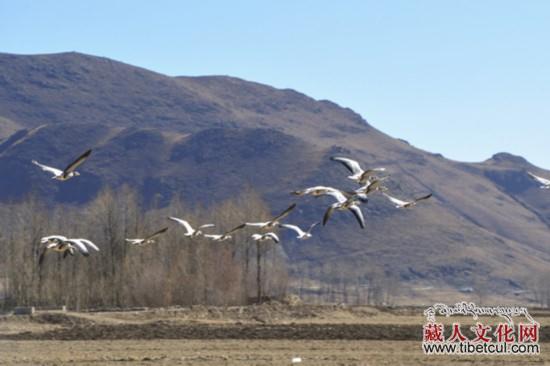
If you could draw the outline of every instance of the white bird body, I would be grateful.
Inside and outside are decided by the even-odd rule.
[[[425,200],[431,197],[432,195],[431,193],[425,196],[420,197],[411,201],[404,201],[389,195],[383,191],[383,195],[389,199],[392,203],[394,203],[396,208],[410,208],[414,206],[420,201]]]
[[[212,227],[216,226],[213,224],[205,224],[200,226],[196,229],[193,228],[188,221],[174,217],[169,217],[169,219],[178,223],[183,226],[186,230],[186,233],[184,233],[184,236],[189,237],[197,237],[204,234],[203,233],[201,229]]]
[[[39,166],[42,170],[53,174],[52,179],[61,181],[65,181],[81,174],[75,170],[75,169],[83,163],[90,155],[93,150],[89,149],[75,160],[68,165],[64,170],[62,170],[42,164],[35,160],[31,160],[33,164]]]
[[[369,169],[365,170],[361,168],[360,164],[356,161],[348,158],[342,157],[331,157],[331,160],[341,162],[352,174],[348,178],[357,182],[361,184],[370,184],[369,179],[374,176],[378,172],[382,172],[386,170],[386,169],[382,167]]]
[[[313,224],[312,224],[307,231],[304,231],[299,227],[295,225],[287,224],[281,224],[278,226],[285,228],[290,229],[296,232],[297,233],[297,237],[296,238],[300,240],[306,240],[312,237],[312,236],[311,232],[314,227],[320,223],[317,222]]]
[[[265,222],[246,222],[244,225],[248,226],[257,227],[261,229],[271,229],[276,227],[280,224],[280,220],[281,220],[285,217],[297,206],[294,202],[291,206],[290,206],[280,214],[276,216],[270,220]]]
[[[543,189],[550,189],[550,180],[536,175],[530,172],[527,172],[527,173],[532,179],[541,184],[540,188]]]
[[[72,255],[73,254],[75,249],[73,245],[67,241],[62,241],[64,242],[50,242],[45,246],[44,250],[51,250],[56,252],[60,252],[62,253],[66,251],[70,251]]]
[[[280,242],[279,238],[276,234],[272,232],[267,232],[269,233],[259,234],[254,234],[250,237],[255,241],[257,242],[270,241],[268,240],[275,242],[275,243],[279,243]]]
[[[125,239],[125,241],[132,245],[142,246],[155,243],[155,238],[160,235],[164,233],[168,230],[168,227],[166,227],[144,238]]]
[[[124,240],[129,243],[129,244],[141,246],[143,245],[154,244],[156,240],[152,239],[146,240],[147,239],[139,238],[135,238],[131,239],[127,238]]]

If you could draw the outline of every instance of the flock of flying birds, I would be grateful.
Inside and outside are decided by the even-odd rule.
[[[367,169],[363,169],[357,161],[344,157],[331,157],[332,160],[340,163],[352,173],[347,177],[357,183],[360,187],[352,191],[346,191],[326,186],[315,186],[292,192],[292,194],[299,196],[330,196],[336,200],[326,210],[322,220],[323,227],[327,223],[334,211],[344,211],[349,210],[355,217],[360,227],[365,229],[365,220],[360,205],[368,203],[368,195],[379,192],[398,208],[411,208],[421,201],[429,199],[432,195],[431,193],[408,201],[401,200],[392,196],[387,193],[388,189],[383,183],[390,177],[377,175],[386,171],[383,167]],[[281,222],[296,206],[295,202],[278,215],[267,221],[261,222],[245,222],[222,234],[215,234],[205,233],[204,230],[215,227],[215,224],[202,224],[195,229],[188,221],[175,217],[169,217],[168,219],[182,226],[185,230],[184,236],[194,238],[201,236],[213,241],[219,242],[231,239],[233,233],[246,227],[256,227],[260,232],[252,234],[250,238],[256,242],[271,241],[279,243],[280,239],[272,230],[278,228],[293,230],[297,234],[296,239],[305,240],[312,237],[312,231],[320,222],[313,223],[306,231],[295,225],[287,224]],[[88,257],[91,249],[99,252],[99,247],[89,240],[81,238],[70,238],[60,235],[52,235],[41,238],[42,250],[38,261],[41,266],[47,251],[61,252],[64,258],[77,252]],[[76,169],[88,159],[93,150],[89,149],[72,162],[63,170],[44,165],[35,160],[31,162],[52,175],[52,179],[64,181],[80,175]],[[167,231],[169,227],[165,227],[143,238],[124,239],[131,245],[142,246],[155,243],[156,238]],[[550,181],[527,171],[530,177],[541,184],[540,189],[550,189]]]

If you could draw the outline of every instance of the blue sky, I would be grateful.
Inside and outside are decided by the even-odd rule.
[[[225,74],[303,92],[317,99],[329,99],[360,113],[375,127],[395,137],[406,139],[417,147],[463,161],[481,161],[502,150],[524,156],[537,165],[550,169],[550,1],[450,1],[407,0],[399,1],[170,1],[25,1],[0,0],[0,52],[28,54],[75,51],[108,57],[171,75],[200,75]]]

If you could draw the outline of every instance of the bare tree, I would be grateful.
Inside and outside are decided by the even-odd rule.
[[[258,194],[249,188],[236,198],[217,204],[215,209],[197,207],[176,197],[165,207],[154,207],[144,213],[137,194],[126,186],[115,190],[106,187],[93,201],[83,206],[63,205],[47,207],[34,197],[30,196],[21,202],[0,206],[1,246],[0,266],[5,267],[4,292],[13,305],[65,305],[78,309],[105,307],[189,305],[198,303],[223,305],[246,304],[250,290],[255,284],[250,268],[250,231],[236,232],[231,240],[219,243],[200,238],[185,238],[180,228],[174,225],[156,244],[143,247],[130,246],[123,240],[127,237],[139,236],[168,224],[166,217],[170,215],[183,216],[195,223],[213,220],[215,232],[223,232],[247,220],[268,217],[270,210]],[[260,278],[260,297],[276,295],[286,292],[287,278],[286,258],[282,251],[268,248],[268,257],[260,250],[256,261]],[[41,236],[53,234],[89,238],[101,248],[87,257],[77,255],[65,259],[56,253],[48,253],[42,267],[37,264]]]

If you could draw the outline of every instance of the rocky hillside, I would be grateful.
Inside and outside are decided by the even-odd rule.
[[[403,141],[389,137],[370,125],[359,114],[328,101],[318,101],[292,90],[284,90],[225,76],[193,77],[170,77],[108,59],[74,53],[25,56],[0,54],[0,201],[7,202],[23,198],[30,192],[39,193],[51,202],[82,203],[93,198],[102,187],[128,184],[136,188],[147,201],[167,202],[175,195],[182,195],[189,203],[211,205],[247,187],[254,187],[268,200],[274,212],[297,200],[299,207],[288,220],[305,226],[321,218],[329,199],[296,198],[289,195],[290,191],[315,184],[354,188],[343,167],[328,158],[335,154],[354,157],[368,166],[386,166],[391,174],[390,189],[397,197],[407,198],[433,191],[433,199],[411,210],[397,210],[381,197],[373,197],[365,209],[367,230],[360,230],[351,215],[339,212],[311,241],[295,242],[291,234],[284,238],[284,247],[292,265],[296,286],[302,276],[326,282],[345,281],[364,283],[373,278],[393,278],[397,301],[408,303],[464,298],[473,295],[459,293],[466,288],[510,302],[533,300],[531,281],[550,266],[550,193],[538,188],[524,173],[528,169],[550,177],[550,172],[534,167],[522,158],[503,153],[477,164],[460,163],[416,148]],[[50,180],[29,161],[35,159],[47,164],[62,166],[88,147],[95,148],[92,157],[82,168],[82,177],[61,184]]]

